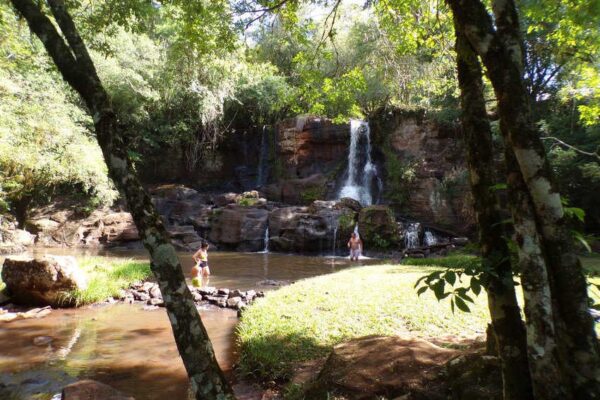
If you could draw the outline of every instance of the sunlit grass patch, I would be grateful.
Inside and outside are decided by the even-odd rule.
[[[134,282],[143,280],[147,278],[152,274],[148,263],[129,259],[123,259],[103,257],[86,257],[78,259],[79,265],[86,275],[88,280],[88,286],[85,290],[72,292],[66,301],[75,303],[79,305],[92,303],[105,300],[109,297],[118,296],[121,290],[128,287]]]
[[[303,361],[325,356],[335,344],[366,335],[395,335],[409,332],[424,337],[434,337],[442,335],[470,335],[484,332],[489,317],[484,296],[479,296],[468,314],[458,312],[452,315],[448,299],[438,302],[431,292],[418,297],[413,287],[418,278],[433,269],[406,265],[379,265],[351,269],[328,275],[304,280],[269,294],[245,311],[238,328],[238,338],[241,349],[240,365],[243,372],[254,375],[262,379],[288,379],[291,375],[294,362]]]

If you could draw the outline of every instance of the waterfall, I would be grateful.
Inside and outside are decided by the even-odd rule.
[[[420,223],[409,223],[406,229],[405,236],[405,248],[414,248],[419,247],[420,244],[419,239],[419,235]]]
[[[332,255],[335,256],[336,254],[336,242],[338,226],[334,226],[333,231],[333,250]]]
[[[424,242],[425,246],[432,246],[438,243],[438,239],[435,235],[434,233],[429,230],[426,230],[424,233]]]
[[[268,165],[269,147],[267,131],[267,126],[263,124],[262,132],[260,148],[258,165],[257,170],[257,179],[256,186],[259,187],[263,186],[266,182],[267,175],[266,173],[266,169]]]
[[[352,198],[360,202],[364,206],[373,204],[371,190],[371,185],[373,178],[377,176],[377,170],[371,159],[371,153],[370,130],[368,123],[364,121],[352,120],[350,121],[351,139],[348,157],[348,174],[347,179],[338,196],[339,198],[348,197]]]
[[[352,231],[356,234],[356,238],[359,239],[360,239],[360,236],[358,226],[358,222],[356,225],[355,223],[354,231]]]
[[[262,252],[265,253],[269,253],[269,227],[267,226],[265,231],[264,238],[264,248]]]

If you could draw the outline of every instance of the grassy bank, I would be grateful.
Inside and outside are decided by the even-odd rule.
[[[104,257],[82,257],[77,259],[79,265],[87,277],[88,281],[88,287],[84,290],[71,292],[65,300],[67,302],[73,302],[78,305],[88,304],[105,300],[110,297],[119,295],[121,289],[129,287],[133,282],[146,279],[151,275],[150,265],[146,262],[142,262],[130,259],[123,259]],[[4,289],[4,283],[0,281],[0,290]]]
[[[438,338],[448,335],[463,337],[483,333],[489,320],[486,297],[484,293],[475,299],[475,305],[470,305],[471,313],[452,312],[447,299],[438,302],[430,290],[418,297],[413,286],[419,277],[438,269],[448,267],[462,268],[477,262],[477,257],[459,255],[436,259],[416,259],[410,260],[413,265],[386,265],[359,267],[332,274],[304,280],[270,293],[245,311],[238,327],[238,339],[241,351],[240,362],[241,371],[264,380],[286,380],[290,378],[295,364],[327,355],[334,345],[355,338],[368,335],[394,335],[408,333],[418,336]],[[595,270],[600,257],[585,257],[583,261],[588,271]],[[600,301],[600,293],[590,292],[596,301]]]
[[[86,290],[72,292],[70,300],[74,300],[75,303],[79,305],[92,303],[105,300],[110,297],[119,295],[120,291],[128,287],[134,282],[146,279],[151,275],[150,265],[146,262],[143,262],[130,259],[122,259],[102,257],[87,257],[78,259],[80,267],[85,273],[88,279],[88,286]]]
[[[432,268],[401,265],[381,265],[355,268],[328,275],[305,280],[271,293],[246,310],[238,327],[238,338],[241,348],[240,364],[242,371],[264,379],[289,379],[295,362],[309,360],[327,355],[333,345],[358,337],[375,334],[382,335],[394,335],[408,332],[425,337],[436,337],[444,335],[470,335],[484,331],[488,317],[484,296],[479,296],[470,314],[460,313],[452,314],[448,301],[438,302],[430,292],[418,297],[413,286],[416,280]]]

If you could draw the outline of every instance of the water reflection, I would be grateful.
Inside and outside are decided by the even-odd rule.
[[[165,310],[144,311],[141,306],[118,304],[110,306],[95,306],[78,309],[55,310],[45,318],[37,320],[20,320],[0,325],[0,398],[6,398],[6,389],[12,392],[20,391],[27,400],[35,393],[56,393],[66,384],[82,378],[97,379],[133,396],[138,400],[171,399],[186,399],[189,391],[186,373],[176,348]],[[257,254],[211,252],[208,257],[211,269],[210,286],[231,288],[269,290],[277,286],[256,286],[260,281],[292,281],[333,272],[355,265],[343,258],[306,257],[270,253]],[[201,315],[213,344],[218,361],[224,370],[230,370],[235,359],[234,334],[237,319],[235,311],[210,308],[201,310]],[[38,249],[35,254],[90,255],[147,259],[143,251],[82,251],[71,249]],[[193,265],[191,254],[180,253],[180,259],[187,277]],[[47,335],[52,341],[41,346],[34,345],[34,338]],[[363,260],[364,264],[376,264],[377,260]]]

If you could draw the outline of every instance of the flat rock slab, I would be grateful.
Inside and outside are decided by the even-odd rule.
[[[107,385],[97,381],[91,380],[82,380],[69,385],[63,388],[61,400],[135,400],[134,398],[123,393]]]
[[[323,368],[307,393],[307,398],[319,398],[323,392],[332,391],[339,392],[349,399],[372,399],[381,396],[393,398],[408,393],[412,390],[421,388],[429,380],[436,376],[444,364],[461,353],[457,351],[439,347],[425,340],[414,338],[368,336],[335,346]]]

